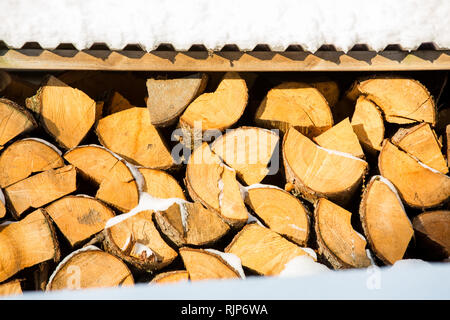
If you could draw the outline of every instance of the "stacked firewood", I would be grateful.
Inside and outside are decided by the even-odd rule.
[[[412,77],[383,76],[354,77],[348,87],[329,79],[250,73],[145,74],[70,71],[44,76],[38,85],[12,73],[0,72],[0,294],[12,294],[30,290],[52,290],[123,286],[184,281],[280,275],[292,259],[300,256],[332,269],[366,268],[372,265],[390,265],[407,258],[441,261],[450,256],[450,180],[448,168],[450,128],[448,106],[437,106],[437,100],[445,101],[447,87],[442,86],[437,98],[420,82]]]

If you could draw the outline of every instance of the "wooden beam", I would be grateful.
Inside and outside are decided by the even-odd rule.
[[[352,51],[346,54],[338,51],[319,51],[314,54],[301,51],[277,52],[264,51],[256,52],[218,52],[196,51],[179,52],[175,51],[153,51],[148,53],[143,51],[75,50],[55,50],[25,49],[21,50],[9,49],[2,49],[0,53],[0,69],[15,70],[94,70],[131,71],[230,71],[352,71],[450,70],[450,50],[440,51],[429,50],[408,52],[404,51],[385,51],[377,53],[372,51]]]

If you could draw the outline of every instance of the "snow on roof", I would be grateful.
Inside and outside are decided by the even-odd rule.
[[[290,45],[299,45],[305,50],[314,52],[323,45],[334,45],[337,50],[348,51],[356,44],[366,44],[370,50],[380,51],[393,44],[399,45],[406,50],[415,50],[423,43],[433,43],[440,49],[450,49],[450,25],[447,20],[450,15],[450,1],[442,0],[381,0],[377,1],[369,0],[296,0],[231,0],[225,1],[189,0],[182,1],[170,0],[108,0],[86,1],[56,0],[1,0],[0,5],[0,41],[13,48],[21,48],[26,42],[36,42],[46,49],[53,49],[62,43],[72,43],[78,50],[89,49],[94,43],[104,43],[112,50],[120,50],[130,44],[140,46],[147,51],[155,50],[160,44],[171,44],[177,50],[187,50],[193,45],[203,44],[209,50],[219,50],[227,44],[234,44],[244,51],[252,50],[259,44],[265,44],[275,51],[283,51]]]

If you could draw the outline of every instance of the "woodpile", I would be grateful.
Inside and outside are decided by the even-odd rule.
[[[248,276],[279,276],[290,262],[299,257],[309,265],[331,270],[391,265],[402,259],[445,260],[450,256],[450,198],[449,155],[450,124],[443,117],[449,113],[450,96],[444,88],[439,111],[434,96],[438,89],[428,77],[352,76],[351,80],[330,79],[251,73],[196,73],[192,74],[116,73],[73,71],[39,75],[40,83],[0,70],[0,295],[12,295],[30,291],[132,286],[139,282],[150,285],[216,279],[244,279]]]

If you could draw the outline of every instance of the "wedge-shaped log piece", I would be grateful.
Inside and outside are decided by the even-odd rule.
[[[242,267],[239,260],[236,256],[215,250],[207,249],[205,250],[185,247],[180,249],[180,254],[187,270],[191,281],[196,281],[216,279],[243,278],[245,277],[242,270]]]
[[[112,169],[119,161],[119,160],[114,154],[104,147],[97,145],[84,145],[71,149],[63,156],[69,163],[73,165],[87,178],[99,185],[109,174]]]
[[[96,195],[97,198],[111,205],[122,212],[126,212],[137,206],[139,199],[139,187],[135,176],[126,161],[114,154],[109,150],[103,147],[96,145],[87,145],[75,148],[67,152],[64,157],[67,161],[79,169],[82,174],[99,186]]]
[[[444,157],[441,150],[442,146],[438,139],[434,131],[428,123],[423,123],[407,129],[401,127],[391,139],[392,143],[410,155],[416,158],[421,162],[430,167],[445,174],[448,173],[448,168]]]
[[[23,293],[21,284],[20,280],[16,279],[15,279],[2,284],[0,284],[0,297],[3,296],[11,296],[22,295]]]
[[[436,123],[436,109],[433,97],[431,96],[426,87],[416,80],[405,78],[376,78],[358,82],[357,87],[358,92],[366,96],[366,98],[372,101],[382,109],[385,116],[386,121],[394,123],[403,124],[418,122],[427,122],[433,125]]]
[[[76,167],[69,165],[56,169],[52,169],[42,172],[20,181],[8,187],[4,190],[10,210],[17,219],[27,210],[33,208],[39,208],[76,190]]]
[[[193,245],[200,246],[211,245],[224,236],[231,228],[213,211],[206,209],[199,203],[191,203],[187,202],[180,205],[174,204],[164,211],[159,211],[155,213],[155,218],[160,230],[174,243],[178,246]]]
[[[28,177],[34,173],[45,171],[51,169],[62,167],[64,162],[61,156],[61,152],[54,146],[46,141],[35,138],[29,138],[14,142],[5,149],[0,156],[0,187],[4,188]]]
[[[440,210],[438,211],[429,211],[420,214],[413,219],[413,227],[416,233],[416,241],[420,251],[424,254],[425,258],[434,259],[444,259],[450,257],[450,211],[446,210]]]
[[[169,174],[161,170],[151,169],[142,167],[138,169],[144,179],[143,191],[147,193],[156,198],[164,199],[169,198],[179,198],[185,200],[185,196],[183,191],[181,187],[178,183],[176,179]]]
[[[192,146],[197,139],[202,138],[197,136],[207,130],[218,130],[222,131],[228,128],[238,121],[245,109],[248,101],[248,92],[246,82],[237,73],[231,72],[225,74],[214,93],[204,93],[197,97],[186,109],[180,118],[179,122],[179,126],[183,131],[182,141],[187,146]]]
[[[309,221],[307,208],[302,204],[300,200],[284,190],[264,185],[256,185],[247,188],[245,202],[255,213],[262,221],[266,225],[272,230],[286,237],[301,246],[305,246],[309,237]]]
[[[58,261],[60,257],[60,252],[55,233],[50,221],[46,216],[42,209],[38,209],[20,221],[7,224],[0,225],[0,282],[4,281],[25,268],[50,260]]]
[[[0,134],[0,150],[7,143],[14,138],[19,135],[30,131],[36,128],[37,124],[32,115],[26,110],[15,103],[7,99],[1,98],[0,101],[0,125],[1,129]]]
[[[148,109],[135,107],[123,111],[117,112],[100,120],[96,128],[96,133],[102,145],[133,163],[142,166],[159,169],[166,169],[171,168],[175,164],[170,152],[158,130],[151,124]]]
[[[75,196],[66,196],[54,202],[45,208],[46,211],[64,235],[69,241],[72,246],[76,246],[81,242],[86,240],[93,235],[103,230],[107,221],[111,218],[115,216],[114,212],[108,207],[100,201],[91,197],[82,195],[77,195]]]
[[[364,153],[362,149],[357,136],[353,130],[352,126],[348,118],[346,118],[340,122],[318,136],[314,137],[313,140],[320,146],[328,149],[342,152],[347,153],[359,158],[364,158]]]
[[[274,153],[276,147],[279,141],[279,136],[273,131],[255,127],[242,127],[229,131],[215,140],[211,145],[212,151],[217,155],[229,166],[236,170],[237,175],[245,184],[249,185],[261,182],[269,172],[268,165]]]
[[[319,249],[319,253],[325,257],[335,269],[348,268],[359,268],[368,267],[371,263],[365,250],[366,242],[365,238],[353,229],[351,223],[351,213],[343,208],[324,198],[317,200],[314,213],[315,221],[315,228]]]
[[[309,254],[316,260],[315,254],[310,248],[302,248],[287,240],[277,233],[267,228],[252,223],[247,225],[237,234],[229,245],[225,250],[225,252],[234,254],[240,258],[243,266],[253,271],[266,276],[277,275],[284,269],[285,265],[294,257]]]
[[[203,73],[196,73],[187,76],[169,79],[159,79],[149,78],[146,83],[148,94],[147,105],[150,115],[151,122],[154,126],[161,127],[165,127],[174,124],[177,120],[177,119],[186,108],[198,95],[202,94],[206,87],[208,78],[207,74]]]
[[[112,219],[117,219],[115,223],[108,222],[105,231],[105,249],[125,261],[133,265],[138,269],[150,272],[158,270],[170,264],[179,255],[162,238],[153,221],[153,211],[149,210],[145,210],[126,217],[118,216]]]
[[[360,205],[359,212],[361,221],[365,235],[374,253],[386,264],[393,264],[397,261],[403,258],[409,243],[413,235],[413,230],[412,225],[406,213],[397,191],[390,181],[381,176],[373,176],[365,189]]]
[[[44,129],[63,147],[69,149],[78,145],[87,134],[95,122],[96,110],[96,103],[88,95],[77,89],[72,88],[53,76],[50,76],[39,90],[35,96],[26,99],[26,103],[27,107],[37,113]]]
[[[164,284],[171,283],[188,282],[189,280],[189,273],[185,270],[178,270],[174,271],[170,271],[161,273],[157,275],[151,280],[150,284]]]
[[[385,129],[383,117],[381,112],[375,104],[361,95],[357,100],[351,122],[354,131],[363,147],[368,151],[374,153],[381,150],[381,145],[383,141]]]
[[[63,259],[56,268],[50,278],[45,291],[64,290],[76,290],[90,288],[102,288],[107,287],[130,286],[134,286],[134,280],[132,275],[126,264],[116,257],[99,249],[94,246],[88,246],[81,249],[74,251]]]
[[[319,90],[305,83],[297,82],[286,82],[270,90],[256,111],[255,120],[257,124],[267,128],[275,128],[280,130],[285,134],[292,125],[301,132],[309,136],[315,136],[332,127],[333,123],[333,117],[329,106],[326,100]]]
[[[314,81],[309,83],[312,87],[316,88],[324,97],[327,101],[329,106],[332,108],[336,105],[339,100],[340,94],[340,90],[338,85],[336,81],[329,80],[326,80],[322,81]]]
[[[302,194],[304,198],[311,202],[321,197],[328,198],[339,203],[346,203],[360,184],[368,168],[368,163],[361,159],[348,154],[323,148],[317,145],[294,128],[291,128],[285,136],[283,143],[283,158],[287,181],[295,186],[296,191]]]
[[[114,113],[129,109],[135,107],[124,97],[119,93],[118,92],[114,92],[109,98],[104,108],[104,115],[110,115]]]
[[[218,156],[212,153],[208,144],[204,143],[201,146],[194,150],[187,165],[185,183],[190,196],[193,200],[201,203],[210,210],[214,210],[229,224],[234,227],[240,227],[248,220],[248,212],[245,207],[244,201],[241,194],[240,185],[236,179],[236,171],[223,164]]]
[[[383,146],[378,159],[378,165],[381,175],[391,181],[395,186],[404,202],[408,205],[415,208],[429,208],[438,206],[448,200],[450,196],[450,178],[440,172],[425,165],[399,149],[387,139],[383,142]]]

